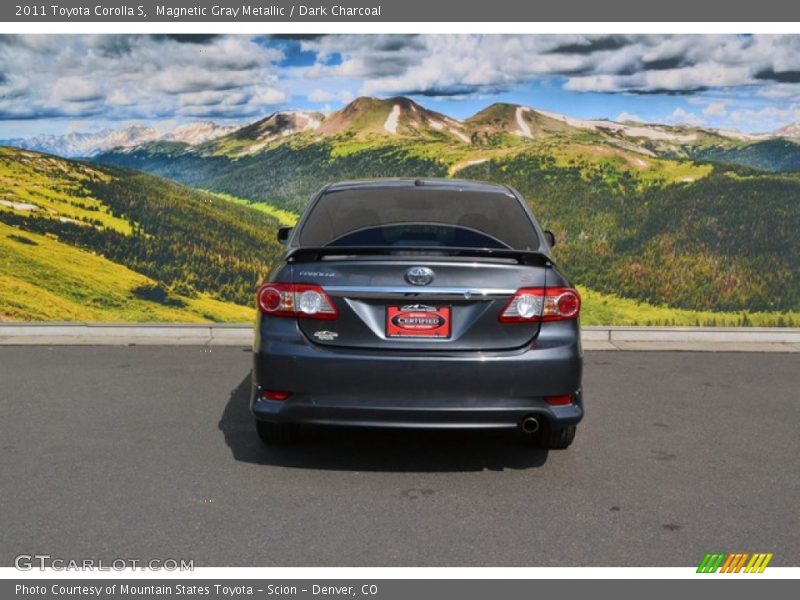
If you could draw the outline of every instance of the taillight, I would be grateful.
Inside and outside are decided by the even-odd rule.
[[[331,320],[338,318],[338,313],[332,301],[320,285],[307,284],[267,283],[260,288],[257,294],[258,306],[262,314],[271,316],[305,318]]]
[[[551,288],[525,288],[519,289],[506,306],[498,319],[502,322],[511,323],[521,323],[564,320],[576,319],[579,315],[581,302],[579,293],[574,288],[560,287]]]

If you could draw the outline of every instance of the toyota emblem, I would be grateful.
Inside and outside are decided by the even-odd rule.
[[[434,273],[430,268],[418,266],[416,266],[407,270],[405,276],[406,281],[411,284],[421,286],[430,284],[434,278]]]

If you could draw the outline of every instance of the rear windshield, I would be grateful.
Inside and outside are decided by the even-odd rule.
[[[530,218],[517,199],[511,193],[414,187],[414,188],[351,189],[327,192],[320,198],[305,222],[299,235],[300,244],[304,246],[385,246],[510,248],[516,250],[535,250],[539,248],[539,240]]]

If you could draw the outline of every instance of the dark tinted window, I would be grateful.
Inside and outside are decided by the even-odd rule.
[[[521,250],[537,250],[540,243],[530,219],[518,200],[512,194],[499,191],[469,190],[415,187],[388,187],[338,190],[326,193],[318,201],[302,228],[298,239],[303,246],[347,245],[352,246],[418,246],[510,248]]]

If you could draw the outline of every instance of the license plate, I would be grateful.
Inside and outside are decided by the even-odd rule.
[[[414,304],[415,305],[391,306],[387,307],[386,316],[386,336],[394,338],[449,338],[451,331],[451,306],[442,306],[438,307]]]

